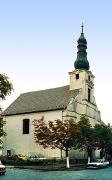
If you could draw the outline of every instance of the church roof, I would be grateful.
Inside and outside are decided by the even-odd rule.
[[[47,111],[58,110],[66,108],[68,103],[69,103],[71,97],[75,97],[79,92],[79,89],[73,90],[69,90],[69,85],[66,86],[43,90],[30,92],[24,93],[19,96],[3,113],[3,115],[12,115],[21,114],[37,112]]]

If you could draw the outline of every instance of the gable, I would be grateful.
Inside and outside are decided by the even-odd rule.
[[[65,109],[70,100],[71,97],[77,97],[75,96],[79,93],[79,89],[73,90],[69,90],[69,85],[65,86],[56,88],[43,90],[31,92],[24,93],[19,96],[2,114],[8,116],[6,115],[11,115],[27,113],[39,112],[46,111],[57,110],[61,109]]]

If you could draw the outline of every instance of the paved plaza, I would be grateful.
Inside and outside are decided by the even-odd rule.
[[[52,180],[112,180],[112,167],[108,167],[110,168],[100,169],[96,169],[76,171],[42,171],[36,170],[24,169],[8,168],[5,176],[1,176],[0,179],[1,180],[10,180],[14,179],[19,180]]]

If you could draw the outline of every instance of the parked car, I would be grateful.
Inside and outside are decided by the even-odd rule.
[[[6,168],[2,163],[0,160],[0,175],[5,175],[6,169]]]
[[[29,156],[28,159],[30,161],[35,161],[42,160],[46,160],[48,158],[43,157],[33,156]]]
[[[88,165],[88,167],[99,168],[104,167],[108,167],[109,165],[109,161],[108,161],[104,159],[97,159],[97,160],[93,162],[89,162]]]

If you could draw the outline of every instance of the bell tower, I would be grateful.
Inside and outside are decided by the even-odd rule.
[[[69,72],[70,78],[70,90],[81,89],[82,89],[83,99],[89,102],[94,103],[95,103],[94,96],[94,76],[90,70],[89,71],[90,67],[89,62],[87,59],[87,51],[86,53],[87,45],[87,41],[84,35],[83,28],[84,28],[82,23],[81,30],[81,34],[77,42],[78,43],[77,48],[78,48],[77,57],[74,63],[75,70],[71,72]]]

